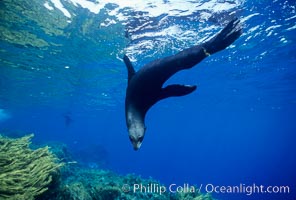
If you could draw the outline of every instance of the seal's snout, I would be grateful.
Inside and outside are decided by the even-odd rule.
[[[144,137],[143,136],[138,138],[137,138],[130,136],[130,140],[132,144],[133,148],[135,151],[139,149],[140,149],[140,148],[142,144],[143,139]]]
[[[133,143],[133,147],[136,152],[139,148],[140,149],[142,142],[138,141],[138,142]]]

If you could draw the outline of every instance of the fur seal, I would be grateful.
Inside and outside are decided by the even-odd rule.
[[[200,45],[197,45],[182,51],[175,55],[155,60],[143,66],[140,70],[136,72],[128,57],[124,55],[123,59],[128,71],[128,85],[126,90],[125,107],[126,124],[129,132],[129,137],[135,151],[139,149],[143,141],[146,129],[145,122],[145,116],[147,112],[154,104],[163,99],[170,97],[174,97],[187,95],[193,92],[197,87],[193,85],[178,85],[180,84],[169,85],[163,88],[163,84],[172,76],[180,70],[189,69],[193,67],[208,56],[224,49],[234,42],[242,33],[242,27],[239,19],[235,18],[227,24],[225,28],[208,41]]]

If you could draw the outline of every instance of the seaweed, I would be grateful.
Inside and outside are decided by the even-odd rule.
[[[59,163],[57,158],[50,152],[48,147],[39,148],[35,150],[30,149],[31,140],[33,136],[33,134],[16,139],[13,139],[6,137],[0,135],[0,199],[23,199],[30,200],[47,191],[49,186],[53,180],[54,176],[58,176],[58,170],[62,165],[62,163]]]

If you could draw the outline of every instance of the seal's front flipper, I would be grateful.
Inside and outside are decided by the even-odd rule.
[[[162,89],[161,95],[160,95],[159,99],[162,99],[175,96],[183,96],[192,93],[195,89],[196,91],[196,86],[186,85],[181,85],[175,84],[173,85],[169,85]]]
[[[123,58],[123,59],[127,68],[128,72],[128,82],[129,82],[131,78],[132,78],[135,73],[134,67],[133,66],[129,59],[125,54]]]

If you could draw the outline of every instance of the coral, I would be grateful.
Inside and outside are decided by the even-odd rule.
[[[40,149],[33,150],[29,148],[33,134],[17,139],[13,139],[5,137],[0,135],[0,199],[23,199],[30,200],[43,193],[47,190],[54,176],[58,174],[58,170],[62,165],[53,154],[49,151],[48,147],[38,148]]]

